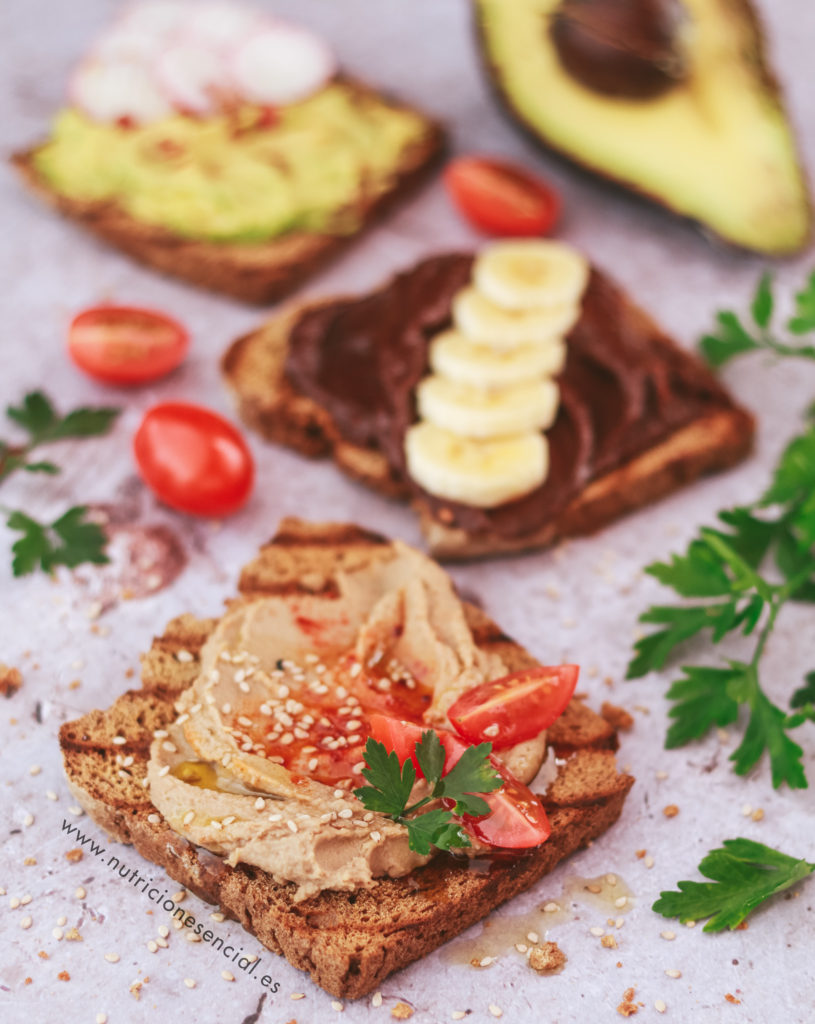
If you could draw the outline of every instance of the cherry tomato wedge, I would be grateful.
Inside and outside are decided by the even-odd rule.
[[[553,667],[539,667],[515,673],[477,686],[463,694],[449,709],[448,715],[457,732],[472,744],[486,740],[492,741],[494,749],[502,749],[532,738],[548,727],[563,713],[575,690],[579,669],[575,664]]]
[[[475,227],[489,234],[520,237],[544,235],[552,229],[560,212],[560,199],[552,188],[524,169],[510,163],[486,157],[470,156],[456,159],[449,163],[444,172],[445,185],[455,205]]]
[[[530,848],[541,844],[548,838],[551,829],[543,806],[529,788],[515,778],[497,758],[490,756],[490,762],[505,782],[499,790],[481,795],[490,807],[490,813],[480,818],[465,816],[462,820],[468,832],[487,845],[511,849]],[[413,762],[419,778],[423,777],[415,756],[415,745],[427,729],[419,724],[376,714],[370,718],[371,737],[384,744],[388,752],[395,751],[402,765],[409,757]],[[444,774],[450,771],[470,745],[449,731],[434,729],[446,751]]]
[[[402,766],[409,757],[412,761],[418,778],[424,777],[415,754],[415,746],[421,739],[423,732],[434,731],[440,740],[446,752],[445,770],[449,771],[458,760],[469,745],[450,731],[436,729],[432,730],[427,726],[379,714],[372,714],[369,720],[372,739],[383,744],[388,752],[395,751]]]
[[[180,511],[200,516],[225,516],[237,511],[248,499],[254,480],[254,462],[245,441],[237,429],[221,416],[205,408],[187,403],[172,402],[156,405],[147,412],[134,437],[134,453],[141,476],[162,502]]]
[[[537,846],[545,842],[551,832],[551,826],[541,802],[528,787],[515,778],[496,758],[490,757],[491,763],[504,780],[504,784],[500,789],[481,795],[490,807],[490,814],[477,818],[464,817],[463,821],[468,831],[481,841],[491,846],[513,849],[524,849]]]
[[[183,361],[189,346],[189,335],[180,323],[161,313],[149,310],[122,306],[100,306],[84,310],[75,317],[69,328],[68,350],[71,358],[78,367],[91,376],[110,384],[132,386],[156,379],[167,374]]]

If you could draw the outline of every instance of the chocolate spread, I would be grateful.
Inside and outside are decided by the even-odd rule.
[[[580,318],[568,337],[568,359],[558,379],[562,398],[557,419],[549,431],[550,465],[547,481],[529,494],[493,509],[480,509],[435,498],[410,481],[406,472],[403,441],[406,430],[417,418],[414,396],[417,384],[428,371],[428,345],[433,336],[450,327],[453,295],[470,281],[472,256],[456,254],[432,257],[396,277],[382,289],[363,298],[339,301],[309,310],[297,321],[291,336],[285,372],[294,387],[329,411],[343,439],[384,454],[394,477],[429,503],[437,515],[444,509],[444,522],[475,532],[494,532],[507,537],[523,537],[558,515],[590,481],[614,469],[704,413],[732,403],[703,365],[668,341],[644,313],[629,304],[609,278],[593,269],[583,298]]]

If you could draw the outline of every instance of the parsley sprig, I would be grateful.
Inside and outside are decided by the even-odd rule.
[[[467,748],[451,770],[444,775],[445,751],[436,733],[428,729],[415,745],[415,756],[428,785],[428,794],[409,806],[410,795],[416,780],[416,772],[412,759],[408,758],[400,767],[398,755],[370,736],[364,754],[367,767],[361,772],[369,785],[354,790],[354,794],[368,810],[386,814],[407,829],[410,849],[422,855],[430,854],[431,846],[441,850],[471,846],[470,840],[455,817],[464,815],[479,817],[489,813],[489,804],[479,795],[499,788],[504,782],[490,763],[491,743],[484,743]],[[436,808],[417,815],[420,809],[433,801],[444,798],[455,802],[452,809]]]
[[[762,844],[743,838],[724,840],[723,847],[712,851],[700,861],[699,870],[711,882],[683,881],[677,882],[679,891],[663,891],[651,909],[664,916],[680,918],[681,923],[710,918],[703,931],[713,932],[736,928],[753,910],[770,897],[791,887],[815,871],[815,864],[795,858]]]
[[[772,323],[775,306],[771,274],[766,271],[759,281],[750,308],[751,324],[746,325],[738,315],[731,311],[722,311],[717,316],[717,325],[713,332],[703,337],[700,343],[701,352],[710,364],[718,368],[742,353],[759,350],[783,357],[795,357],[815,360],[815,344],[790,343],[777,337]],[[795,313],[787,319],[785,326],[788,333],[794,336],[801,336],[815,331],[815,272],[812,272],[803,287],[795,296]]]
[[[663,668],[677,647],[690,638],[709,629],[714,645],[736,630],[757,637],[750,661],[728,660],[722,667],[684,666],[683,676],[672,684],[666,695],[674,703],[669,713],[673,721],[666,738],[666,748],[676,748],[703,736],[713,725],[723,727],[736,722],[741,706],[746,706],[750,717],[741,743],[731,756],[737,774],[746,774],[768,751],[774,788],[786,783],[793,788],[807,788],[801,747],[787,734],[808,720],[815,721],[815,672],[792,697],[789,712],[775,705],[764,692],[759,679],[759,664],[782,607],[789,601],[815,602],[815,423],[788,445],[777,466],[771,484],[756,504],[719,513],[720,526],[702,529],[684,553],[646,567],[646,571],[683,598],[696,599],[692,604],[652,606],[639,620],[660,627],[636,643],[636,654],[628,666],[629,679]],[[766,562],[774,562],[776,579],[772,581],[759,571]]]
[[[12,568],[15,577],[30,573],[39,568],[49,573],[58,565],[73,567],[86,562],[103,563],[108,560],[104,552],[106,540],[104,533],[98,525],[87,520],[87,506],[73,506],[51,523],[42,523],[21,510],[3,509],[7,516],[6,526],[22,535],[12,546],[13,557]],[[0,485],[17,471],[55,475],[61,471],[53,461],[32,458],[33,452],[41,445],[61,440],[106,435],[118,413],[119,409],[81,407],[63,415],[58,414],[44,392],[36,391],[26,395],[19,406],[8,405],[6,412],[8,417],[27,433],[27,440],[22,444],[14,445],[0,438]]]

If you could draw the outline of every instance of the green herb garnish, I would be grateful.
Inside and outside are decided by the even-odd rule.
[[[12,567],[15,576],[25,575],[39,568],[49,573],[58,565],[73,567],[86,562],[103,563],[108,560],[104,552],[106,537],[99,525],[88,520],[86,506],[74,506],[50,523],[42,523],[20,510],[3,509],[7,515],[6,524],[10,529],[23,535],[11,546],[14,556]],[[54,475],[60,472],[59,466],[51,461],[31,459],[31,455],[38,446],[55,441],[105,435],[120,411],[112,408],[78,408],[63,416],[58,414],[44,392],[36,391],[26,395],[21,405],[7,407],[7,416],[29,434],[25,444],[16,445],[0,440],[0,484],[17,471]]]
[[[750,309],[751,324],[745,325],[736,313],[724,310],[716,316],[717,326],[713,332],[703,337],[700,343],[701,352],[710,364],[717,367],[746,352],[760,350],[784,357],[795,357],[815,360],[815,345],[796,343],[780,340],[776,335],[772,323],[775,304],[772,289],[772,278],[769,272],[765,272],[759,281]],[[796,313],[787,319],[785,327],[789,334],[800,336],[815,331],[815,272],[812,272],[801,291],[795,295]]]
[[[428,795],[408,807],[408,803],[416,778],[416,771],[409,757],[401,767],[396,752],[388,753],[385,745],[369,737],[364,752],[366,766],[361,773],[370,785],[353,790],[366,809],[386,814],[407,828],[410,849],[422,855],[427,855],[432,847],[442,850],[471,846],[468,836],[454,817],[464,815],[479,817],[489,813],[489,805],[479,794],[491,792],[501,787],[503,781],[490,763],[491,743],[483,743],[466,749],[452,769],[444,776],[445,751],[436,733],[428,729],[415,745],[415,755],[428,785]],[[416,815],[418,809],[442,797],[456,802],[451,810],[438,808]]]
[[[700,862],[699,871],[712,882],[679,881],[677,891],[663,891],[651,909],[666,917],[677,917],[682,922],[710,918],[703,931],[712,932],[735,928],[757,907],[771,896],[791,887],[815,871],[815,864],[794,858],[762,844],[741,838],[724,841],[723,847],[712,851]]]
[[[693,604],[653,606],[639,620],[660,627],[635,644],[636,655],[628,666],[628,678],[641,677],[649,671],[662,669],[679,644],[709,629],[714,645],[735,630],[757,638],[750,661],[727,660],[723,667],[683,666],[684,675],[670,686],[667,695],[674,703],[669,716],[674,719],[666,738],[666,748],[676,748],[704,735],[712,727],[735,724],[741,705],[749,710],[749,720],[741,743],[731,756],[737,774],[746,774],[767,750],[770,759],[773,787],[786,783],[793,788],[807,788],[801,749],[787,733],[815,716],[815,676],[793,695],[790,714],[770,701],[759,681],[759,663],[782,607],[789,601],[815,602],[815,423],[789,444],[777,465],[771,485],[756,504],[719,513],[720,527],[702,529],[682,555],[646,566],[646,571],[684,598],[695,599]],[[762,564],[772,561],[776,567],[774,582],[759,572]]]

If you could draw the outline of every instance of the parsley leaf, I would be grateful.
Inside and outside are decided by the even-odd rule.
[[[737,507],[719,514],[720,527],[701,529],[685,552],[646,567],[647,572],[693,604],[653,606],[640,616],[640,621],[662,627],[638,640],[627,672],[630,679],[664,667],[680,645],[708,630],[714,645],[738,629],[746,636],[757,633],[754,653],[751,662],[728,661],[728,667],[684,666],[683,674],[667,691],[673,721],[666,736],[666,747],[675,748],[702,737],[710,728],[735,723],[742,705],[750,713],[742,741],[731,757],[736,773],[745,775],[767,752],[774,786],[807,787],[802,748],[789,737],[788,731],[815,719],[815,682],[792,700],[793,715],[773,703],[762,689],[757,667],[780,610],[788,600],[815,601],[815,424],[811,424],[782,454],[770,485],[755,506]],[[775,583],[762,574],[762,564],[770,557],[784,580]]]
[[[470,840],[455,816],[468,815],[479,818],[489,812],[489,805],[477,794],[490,792],[501,787],[503,781],[490,763],[491,743],[484,743],[466,749],[450,771],[443,775],[446,752],[437,734],[432,730],[425,730],[415,745],[415,755],[427,783],[428,794],[410,807],[408,803],[416,778],[416,773],[411,757],[401,767],[396,752],[388,753],[383,744],[369,737],[364,754],[366,766],[361,773],[369,784],[353,791],[366,809],[386,814],[407,828],[409,848],[422,855],[428,854],[432,846],[442,850],[470,846]],[[432,801],[442,798],[455,801],[452,811],[445,808],[434,808],[419,814],[414,813]]]
[[[791,708],[800,708],[810,703],[815,704],[815,671],[808,673],[805,679],[805,685],[794,692],[790,701]]]
[[[106,434],[119,413],[118,409],[82,407],[60,416],[49,399],[41,390],[25,394],[20,406],[9,405],[6,410],[7,416],[28,434],[28,442],[13,446],[0,439],[0,484],[16,471],[54,475],[60,472],[59,466],[51,460],[30,461],[28,456],[39,445],[65,439],[90,437]],[[50,524],[43,524],[21,511],[8,510],[7,526],[23,536],[12,545],[13,558],[12,567],[15,576],[25,575],[39,568],[49,573],[57,564],[72,567],[88,562],[100,564],[107,561],[104,551],[106,538],[102,528],[86,519],[87,509],[82,505],[69,510]]]
[[[750,306],[751,325],[746,326],[734,311],[721,311],[716,316],[716,327],[700,340],[700,349],[705,358],[713,367],[720,367],[732,359],[747,352],[761,350],[782,357],[791,357],[815,359],[815,346],[780,341],[770,329],[775,307],[771,275],[766,271],[760,278]],[[786,329],[790,334],[798,336],[815,331],[815,272],[812,272],[802,290],[795,295],[796,314],[787,320]]]
[[[651,909],[666,917],[677,917],[682,922],[710,918],[703,931],[712,932],[736,928],[753,910],[770,897],[793,886],[815,871],[815,864],[792,857],[759,843],[742,838],[723,841],[723,847],[710,852],[699,864],[699,872],[711,882],[678,881],[678,891],[663,891]]]
[[[39,568],[49,573],[58,565],[73,567],[86,562],[102,564],[109,560],[104,552],[106,537],[100,525],[86,520],[87,508],[82,505],[70,509],[51,524],[44,525],[19,511],[12,512],[7,519],[7,527],[24,535],[12,545],[13,558],[12,569],[15,576],[25,575]]]

